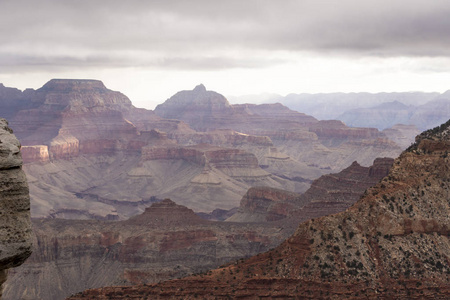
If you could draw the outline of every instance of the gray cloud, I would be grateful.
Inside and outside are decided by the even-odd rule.
[[[417,0],[401,1],[384,0],[370,1],[343,0],[339,1],[199,1],[110,1],[7,0],[0,2],[0,67],[4,70],[18,68],[65,67],[105,67],[148,66],[157,68],[204,69],[216,69],[265,66],[282,63],[286,61],[263,55],[278,51],[306,51],[331,55],[396,57],[394,56],[450,56],[450,3],[444,0],[422,1]]]

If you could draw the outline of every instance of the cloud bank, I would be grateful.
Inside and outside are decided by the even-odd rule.
[[[258,68],[289,63],[289,54],[298,53],[352,57],[450,57],[450,3],[444,0],[422,1],[415,0],[403,1],[352,1],[348,0],[334,1],[202,1],[198,0],[186,1],[109,1],[8,0],[0,2],[0,72],[24,72],[28,70],[83,68],[122,68],[129,67],[163,69],[217,70],[239,68]]]

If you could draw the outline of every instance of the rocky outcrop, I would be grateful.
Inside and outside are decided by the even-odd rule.
[[[255,299],[259,297],[280,298],[300,297],[305,299],[330,298],[363,299],[448,299],[450,295],[450,280],[448,275],[450,271],[450,224],[449,219],[450,159],[447,153],[450,149],[450,121],[442,126],[419,137],[416,145],[403,153],[395,161],[388,175],[379,183],[366,191],[364,196],[354,205],[345,212],[308,221],[300,224],[295,234],[272,251],[209,272],[201,276],[193,276],[156,285],[125,288],[117,287],[86,291],[75,296],[70,299],[119,299],[141,295],[156,299],[166,299],[173,297],[188,299],[198,297],[209,299],[224,297]]]
[[[239,209],[234,215],[227,219],[227,221],[244,222],[261,222],[274,221],[286,218],[290,210],[296,208],[294,201],[298,199],[299,194],[277,189],[266,187],[251,187],[242,198]]]
[[[257,130],[277,130],[289,128],[293,129],[317,122],[316,118],[290,110],[281,104],[259,105],[243,104],[245,105],[230,105],[227,99],[222,95],[212,91],[207,91],[203,85],[199,85],[191,91],[183,91],[179,92],[155,108],[155,113],[161,117],[165,118],[182,120],[198,131],[209,131],[219,129],[231,129],[241,132],[246,133]]]
[[[234,147],[238,146],[255,147],[269,147],[274,145],[271,140],[268,136],[258,135],[253,135],[241,133],[231,130],[221,129],[223,130],[217,130],[206,132],[197,132],[193,133],[179,132],[170,134],[170,137],[176,140],[179,144],[184,145],[207,144],[219,146],[225,147],[223,146]]]
[[[258,105],[254,104],[236,104],[232,106],[237,110],[245,110],[248,114],[261,116],[266,118],[282,120],[283,121],[287,120],[297,122],[302,125],[307,126],[311,124],[317,123],[317,119],[311,116],[292,110],[285,106],[280,103],[275,103],[271,104],[262,104]]]
[[[387,175],[392,166],[394,159],[390,158],[376,158],[371,167],[364,167],[360,165],[355,161],[347,168],[338,173],[334,174],[323,175],[312,183],[310,189],[299,197],[302,203],[307,203],[299,209],[291,211],[289,215],[297,220],[302,221],[344,211],[359,200],[364,191],[378,182]]]
[[[23,146],[21,149],[23,161],[24,163],[37,162],[48,162],[49,160],[49,155],[48,146],[46,145],[34,145],[32,146]]]
[[[286,237],[287,230],[276,225],[260,225],[211,222],[200,218],[191,210],[166,199],[149,207],[142,214],[125,221],[108,222],[87,220],[83,221],[55,219],[33,219],[35,238],[33,254],[25,264],[11,273],[5,287],[4,299],[40,299],[51,300],[62,299],[85,289],[110,285],[123,285],[148,284],[201,272],[214,268],[228,261],[250,256],[269,249],[277,245]]]
[[[331,120],[329,121],[321,121],[309,127],[310,131],[315,133],[319,138],[326,139],[349,139],[363,139],[376,138],[381,136],[380,132],[375,128],[357,128],[347,127],[343,122],[335,120]]]
[[[144,161],[159,160],[183,160],[197,164],[207,169],[218,169],[229,174],[231,176],[240,176],[239,173],[242,173],[242,176],[246,176],[244,173],[248,173],[248,176],[258,176],[257,173],[261,176],[269,176],[269,174],[259,168],[258,161],[254,154],[241,150],[217,147],[206,144],[199,144],[199,145],[184,147],[144,147],[142,150],[142,158]],[[238,170],[244,171],[243,173]]]
[[[215,92],[206,90],[205,86],[200,84],[191,91],[181,91],[177,93],[162,104],[158,105],[155,109],[155,113],[160,116],[167,119],[174,119],[181,120],[187,123],[193,128],[200,131],[204,131],[218,125],[217,123],[221,123],[222,119],[230,119],[235,113],[233,109],[224,96]]]
[[[20,153],[20,143],[13,134],[5,119],[0,119],[0,225],[0,299],[3,285],[6,279],[6,273],[8,269],[17,267],[23,263],[31,254],[31,245],[30,203],[29,192],[25,173],[21,170],[22,160]]]
[[[100,80],[53,79],[37,90],[28,90],[20,96],[26,100],[20,101],[9,100],[18,103],[14,106],[15,112],[10,123],[21,143],[26,146],[44,145],[48,147],[48,156],[50,160],[74,158],[81,154],[87,154],[112,153],[123,150],[132,151],[141,151],[135,141],[140,141],[144,144],[135,126],[124,118],[124,114],[130,114],[136,110],[129,99],[121,93],[112,91],[106,88]],[[26,151],[26,162],[35,161],[41,162],[47,159],[43,149],[34,148]],[[151,112],[147,114],[151,119]],[[0,104],[5,106],[8,102]],[[141,111],[141,116],[146,114]]]
[[[347,168],[338,173],[324,175],[313,181],[310,188],[304,194],[298,194],[266,187],[255,187],[250,189],[242,199],[238,211],[227,220],[239,222],[263,222],[280,220],[285,219],[286,222],[297,222],[319,217],[344,211],[356,202],[361,196],[366,189],[376,184],[379,180],[387,175],[392,165],[394,160],[390,158],[377,158],[371,167],[364,167],[360,165],[355,161]]]

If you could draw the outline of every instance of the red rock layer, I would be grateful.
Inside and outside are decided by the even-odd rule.
[[[195,163],[204,166],[207,164],[216,168],[226,168],[235,167],[255,169],[259,167],[258,161],[254,155],[243,150],[222,148],[204,144],[186,147],[144,147],[142,150],[142,160],[175,159],[180,159]]]

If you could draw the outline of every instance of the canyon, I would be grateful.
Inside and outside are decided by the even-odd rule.
[[[273,250],[249,258],[236,261],[204,273],[153,285],[121,286],[92,289],[76,294],[68,299],[171,299],[175,298],[192,299],[217,299],[236,298],[249,299],[272,298],[292,298],[315,299],[321,298],[372,299],[448,299],[450,295],[450,283],[448,275],[450,271],[450,223],[448,219],[450,204],[450,163],[448,153],[450,149],[450,120],[440,126],[418,135],[415,142],[395,160],[387,176],[374,186],[366,190],[360,200],[343,212],[306,221],[300,224],[294,234]]]
[[[10,120],[10,124],[19,140],[30,193],[34,252],[25,264],[10,272],[10,279],[5,285],[5,299],[60,299],[85,289],[113,285],[150,284],[203,272],[229,262],[265,252],[276,247],[295,232],[299,222],[341,212],[354,204],[365,190],[387,175],[395,157],[412,141],[418,128],[400,124],[383,131],[373,128],[350,127],[337,120],[319,120],[306,114],[294,111],[281,104],[230,104],[225,97],[200,85],[191,90],[179,92],[152,111],[135,107],[125,95],[108,89],[98,80],[52,79],[40,89],[20,91],[0,85],[0,109]]]
[[[319,121],[313,117],[291,110],[280,104],[254,104],[231,105],[225,97],[200,85],[191,90],[179,92],[152,111],[134,107],[125,95],[108,89],[99,80],[52,79],[38,90],[28,89],[22,92],[16,89],[0,86],[0,109],[10,119],[10,124],[21,143],[24,166],[30,188],[32,217],[119,220],[123,220],[141,213],[157,199],[169,198],[196,211],[209,213],[215,209],[228,210],[239,205],[240,198],[253,186],[266,186],[298,193],[306,191],[313,180],[325,174],[340,171],[356,160],[363,166],[369,166],[376,157],[396,157],[402,149],[379,130],[367,128],[351,128],[338,121]]]
[[[31,257],[20,267],[9,273],[10,279],[5,286],[5,299],[63,299],[74,293],[90,288],[114,285],[152,284],[161,281],[203,272],[228,262],[258,254],[273,248],[294,233],[299,222],[304,219],[340,212],[358,200],[365,189],[373,185],[388,173],[394,159],[375,159],[374,165],[370,167],[363,167],[356,163],[336,174],[323,175],[315,181],[304,195],[268,187],[251,187],[241,200],[239,208],[229,211],[230,216],[223,222],[213,222],[201,218],[191,210],[168,199],[153,204],[141,214],[124,221],[32,219],[34,245]]]

